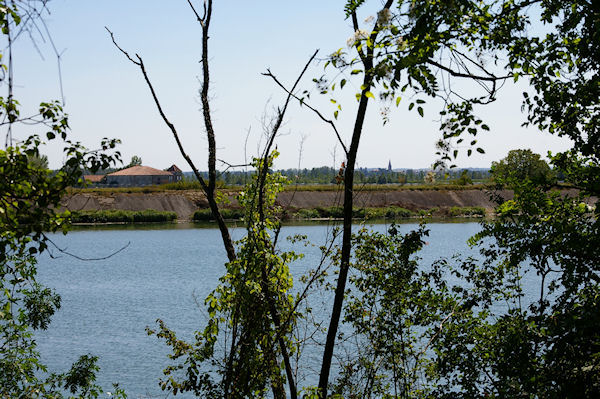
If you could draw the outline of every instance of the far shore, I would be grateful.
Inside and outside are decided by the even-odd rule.
[[[454,189],[440,186],[435,189],[397,189],[389,186],[387,190],[356,190],[354,202],[357,219],[382,219],[429,216],[438,218],[457,217],[480,217],[493,214],[494,204],[491,198],[490,191],[481,187]],[[63,207],[73,212],[110,211],[128,211],[142,212],[150,210],[161,212],[173,212],[176,216],[169,220],[192,221],[198,212],[205,214],[199,220],[209,220],[208,204],[203,193],[198,190],[172,190],[143,192],[137,189],[130,192],[123,190],[103,190],[99,192],[88,189],[78,190],[74,189],[63,200]],[[277,203],[286,210],[288,219],[313,220],[328,220],[342,217],[339,213],[342,198],[340,190],[308,191],[285,191],[279,194]],[[225,219],[240,219],[240,210],[236,198],[237,190],[223,190],[229,201],[222,208]],[[495,192],[506,198],[513,198],[510,191]]]

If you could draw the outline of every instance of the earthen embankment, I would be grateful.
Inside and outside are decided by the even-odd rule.
[[[89,210],[126,210],[139,211],[149,209],[175,212],[180,220],[189,220],[197,209],[204,209],[209,207],[205,197],[201,192],[194,190],[180,190],[176,191],[152,192],[147,193],[137,192],[132,193],[116,192],[75,192],[64,198],[63,203],[66,208],[72,211]],[[404,189],[386,191],[382,190],[372,191],[355,190],[355,207],[381,207],[394,206],[401,207],[414,211],[435,208],[466,207],[482,207],[491,212],[494,205],[487,190],[479,189],[451,190],[418,190]],[[312,209],[320,207],[341,206],[342,195],[341,191],[287,191],[279,194],[278,201],[280,205],[294,209]],[[234,191],[228,193],[232,202],[226,207],[237,207]],[[512,196],[510,192],[506,191],[501,194],[506,198]]]

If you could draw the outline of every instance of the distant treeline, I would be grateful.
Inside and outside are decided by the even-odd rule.
[[[490,178],[490,170],[485,168],[463,169],[452,169],[434,172],[429,169],[408,169],[394,170],[359,168],[355,171],[355,184],[420,184],[437,182],[464,185],[476,182],[487,182]],[[292,184],[336,184],[344,170],[323,166],[313,168],[277,170],[288,178]],[[251,179],[252,171],[225,171],[219,173],[218,179],[220,184],[228,186],[244,185]],[[184,181],[195,182],[196,178],[192,172],[184,172]],[[114,172],[119,169],[105,169],[95,174],[105,174]],[[199,172],[205,178],[209,177],[207,172]],[[84,171],[84,174],[89,174],[89,171]],[[188,188],[198,188],[194,185]]]
[[[428,169],[409,169],[395,170],[358,168],[355,172],[355,184],[397,184],[426,183],[429,174],[429,180],[433,177],[435,181],[441,182],[469,184],[473,182],[484,182],[490,180],[490,173],[488,169],[456,169],[434,172]],[[335,184],[343,170],[324,166],[307,169],[287,169],[278,171],[288,178],[292,183],[305,184]],[[228,171],[220,173],[219,180],[226,185],[243,185],[248,182],[252,173],[251,171]],[[186,179],[196,179],[191,172],[184,172]],[[208,173],[202,172],[204,178]]]

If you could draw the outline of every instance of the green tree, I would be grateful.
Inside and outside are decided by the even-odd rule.
[[[459,185],[469,185],[473,184],[471,177],[470,178],[469,173],[467,170],[463,170],[461,173],[459,178],[457,179],[456,179],[455,183]]]
[[[453,390],[453,397],[475,398],[482,397],[594,398],[600,393],[600,368],[598,361],[600,350],[600,319],[594,309],[598,304],[600,285],[600,234],[597,214],[591,211],[583,194],[572,197],[545,190],[529,181],[516,183],[514,199],[502,202],[497,209],[497,219],[483,223],[483,230],[470,240],[481,249],[481,260],[464,260],[451,272],[466,283],[454,289],[459,295],[464,313],[443,329],[435,346],[442,377],[436,397],[451,397],[444,393]],[[538,292],[524,295],[535,286]]]
[[[459,146],[470,135],[475,136],[480,129],[489,130],[474,114],[475,107],[492,100],[496,95],[496,82],[503,80],[501,69],[497,75],[480,62],[488,55],[498,61],[500,53],[509,52],[508,76],[516,80],[522,72],[533,75],[535,96],[524,96],[528,122],[574,139],[576,152],[580,150],[590,163],[599,152],[592,150],[598,142],[597,91],[598,87],[598,11],[590,2],[528,1],[484,2],[479,3],[463,1],[451,2],[411,1],[386,2],[377,16],[373,28],[361,30],[357,12],[367,1],[346,2],[347,17],[351,18],[355,33],[348,43],[354,51],[350,56],[342,49],[333,54],[329,61],[340,77],[332,84],[323,77],[316,80],[321,93],[326,94],[344,87],[353,74],[363,78],[357,98],[359,105],[351,144],[346,153],[348,160],[345,172],[345,206],[344,237],[335,302],[328,334],[319,385],[320,396],[326,396],[330,363],[338,327],[337,323],[346,292],[345,284],[350,263],[351,208],[353,185],[353,167],[368,101],[379,98],[399,105],[402,99],[399,95],[410,89],[408,109],[424,115],[423,96],[434,97],[442,94],[447,107],[441,112],[443,137],[438,152],[443,163],[458,156]],[[453,103],[453,94],[442,90],[437,77],[448,72],[448,77],[473,79],[483,85],[489,84],[487,94]],[[535,2],[542,8],[541,21],[549,25],[551,33],[539,38],[529,33],[528,26],[532,19],[529,7]],[[466,375],[454,369],[464,380],[445,377],[454,384],[474,381],[475,390],[484,387],[478,379],[485,368],[472,368],[474,375]],[[471,138],[467,155],[485,150],[475,146],[477,141]],[[577,116],[564,118],[564,109],[573,109]],[[583,107],[572,94],[579,91],[584,98]],[[455,385],[444,385],[448,392],[454,392]],[[341,107],[334,111],[335,120],[340,116]],[[459,61],[445,65],[444,61],[453,58]],[[536,186],[536,182],[529,180],[529,186]],[[531,337],[521,337],[526,343]],[[483,71],[479,76],[474,70]]]
[[[556,174],[544,160],[539,155],[534,153],[530,149],[524,150],[511,150],[506,157],[497,162],[493,162],[491,168],[491,172],[493,179],[497,184],[504,185],[511,187],[521,182],[529,181],[540,186],[550,186],[556,183]]]
[[[598,305],[600,266],[598,211],[589,195],[599,192],[598,144],[598,33],[600,29],[597,7],[592,2],[560,1],[504,2],[499,18],[515,21],[526,26],[532,19],[524,18],[526,7],[537,3],[541,9],[542,21],[550,26],[549,33],[536,38],[525,31],[491,30],[487,40],[505,44],[512,60],[508,65],[517,78],[522,71],[531,76],[535,95],[525,94],[525,107],[529,123],[574,140],[573,150],[552,157],[553,166],[582,191],[579,195],[569,196],[546,190],[554,177],[507,168],[504,182],[514,188],[515,196],[510,202],[498,197],[497,219],[484,223],[482,232],[470,241],[481,248],[480,258],[441,261],[442,281],[459,281],[446,291],[453,306],[446,310],[444,321],[436,330],[421,324],[422,316],[412,326],[427,339],[418,343],[429,350],[425,352],[427,365],[417,384],[411,384],[408,389],[398,389],[389,372],[378,374],[373,365],[383,368],[392,362],[380,360],[407,336],[395,323],[407,315],[401,307],[379,320],[379,313],[356,313],[352,321],[364,316],[378,332],[395,331],[399,336],[378,340],[370,338],[379,334],[366,329],[359,330],[368,341],[361,341],[361,352],[372,356],[350,365],[354,378],[342,379],[337,387],[356,397],[400,397],[485,398],[489,397],[592,398],[599,395],[599,319],[592,309]],[[424,310],[425,317],[433,317],[437,308],[427,308],[427,303],[418,298],[411,304],[409,316]],[[367,293],[385,293],[386,279],[372,279]],[[399,296],[394,303],[402,303],[404,289],[415,298],[408,280],[394,294]],[[533,280],[537,285],[537,295],[526,297],[523,288]],[[381,297],[380,301],[367,301],[361,308],[368,311],[371,303],[386,304],[386,297]],[[370,262],[376,271],[380,265],[376,260]],[[398,367],[407,364],[399,360]]]
[[[36,168],[37,167],[48,169],[49,167],[48,157],[45,155],[41,155],[41,154],[38,156],[33,156],[29,157],[29,162],[33,164]]]
[[[226,264],[226,272],[220,279],[220,284],[205,300],[208,310],[209,320],[204,330],[198,333],[196,341],[191,345],[175,339],[175,333],[159,322],[160,330],[149,332],[163,339],[183,361],[166,369],[164,374],[169,378],[161,383],[163,388],[173,392],[189,391],[210,397],[265,397],[270,388],[275,398],[286,398],[284,387],[287,380],[291,396],[296,396],[295,377],[290,373],[289,354],[297,350],[297,343],[292,337],[292,331],[297,322],[296,307],[301,297],[291,294],[293,283],[288,264],[300,256],[292,252],[280,252],[275,249],[281,225],[280,217],[281,209],[275,203],[277,195],[288,181],[281,174],[267,172],[278,153],[274,152],[265,159],[255,159],[253,165],[258,171],[237,199],[245,210],[244,220],[247,235],[238,242],[237,259]],[[224,351],[218,348],[219,338],[224,335],[228,336],[229,342]],[[179,379],[174,372],[184,367],[187,371],[186,377]],[[207,363],[213,366],[207,369]]]
[[[0,398],[60,398],[65,397],[97,398],[102,391],[94,382],[98,368],[95,356],[83,355],[67,372],[59,373],[48,371],[37,351],[33,334],[35,330],[46,329],[52,316],[60,308],[60,296],[52,290],[39,284],[36,279],[36,255],[47,250],[52,243],[47,232],[68,231],[70,212],[61,210],[60,202],[68,187],[81,183],[81,169],[86,166],[92,170],[109,166],[119,159],[119,152],[109,155],[105,152],[114,148],[118,141],[105,139],[102,143],[102,151],[88,151],[78,143],[67,139],[69,127],[67,116],[58,102],[43,102],[39,106],[37,115],[25,118],[28,122],[34,121],[44,128],[47,140],[62,138],[66,157],[65,166],[54,172],[49,171],[39,150],[43,142],[36,134],[14,144],[11,129],[21,120],[19,105],[12,95],[12,70],[1,64],[2,70],[8,70],[8,95],[0,97],[0,113],[4,114],[2,126],[8,130],[8,144],[0,153],[0,298]],[[21,24],[33,23],[31,18],[39,15],[46,2],[10,1],[0,0],[0,22],[2,33],[9,40],[8,52],[12,51],[13,32],[20,28],[28,29]],[[116,397],[124,397],[123,392],[117,388]],[[22,22],[21,15],[28,15],[26,21]]]
[[[141,166],[142,164],[142,158],[136,155],[133,155],[130,162],[128,165],[128,167],[137,166]]]

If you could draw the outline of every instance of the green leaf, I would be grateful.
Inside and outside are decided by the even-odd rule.
[[[373,99],[375,98],[372,92],[368,91],[366,91],[365,94],[366,97],[369,98],[373,98]]]
[[[477,151],[478,152],[482,154],[486,153],[485,152],[482,148],[478,148],[476,149]]]
[[[343,88],[347,82],[346,79],[342,79],[340,83],[340,88],[344,89]]]
[[[408,110],[411,111],[413,109],[415,104],[411,102],[409,105]]]
[[[397,97],[396,100],[396,106],[397,108],[401,100],[401,97]]]
[[[422,107],[420,105],[418,108],[418,112],[422,118],[424,116],[424,112]]]

